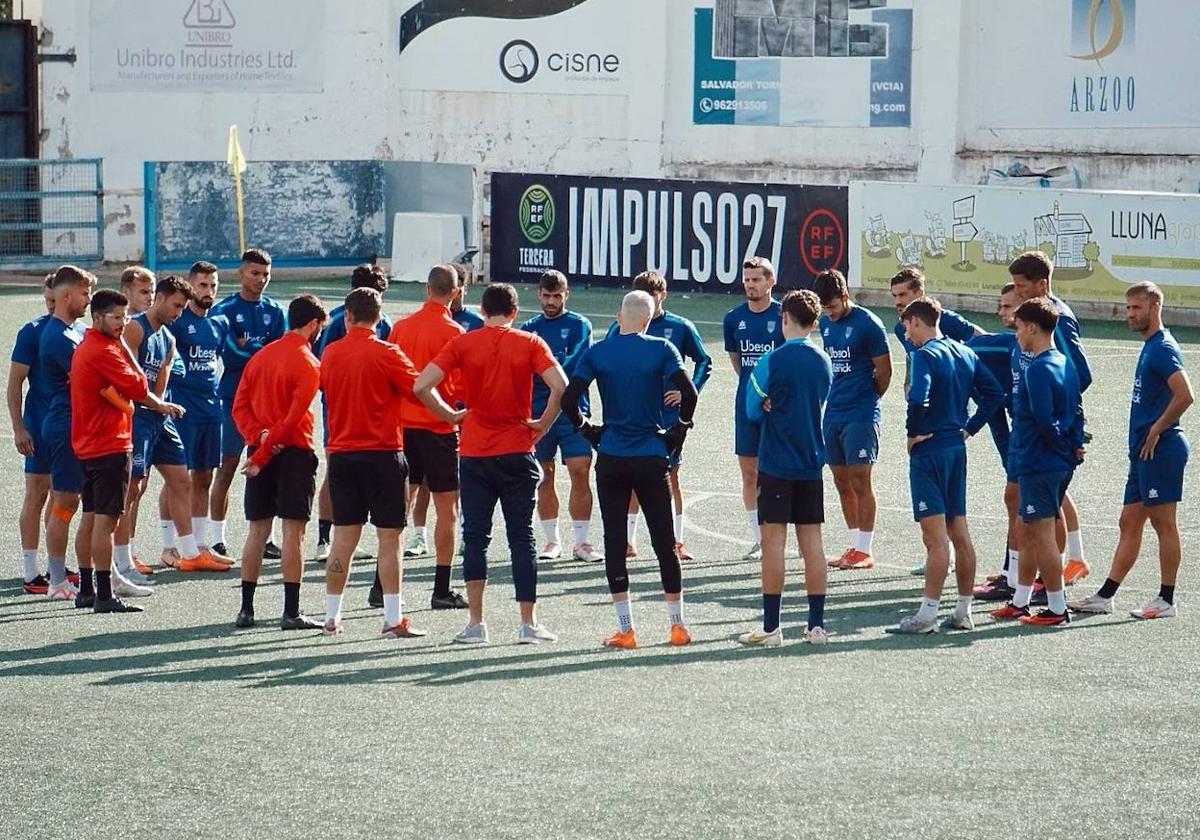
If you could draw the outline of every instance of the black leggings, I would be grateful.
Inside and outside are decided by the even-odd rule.
[[[648,526],[654,551],[659,563],[663,590],[670,595],[680,593],[682,588],[680,563],[675,548],[672,499],[668,479],[668,462],[666,458],[650,456],[624,457],[599,454],[596,463],[597,492],[603,525],[606,573],[611,594],[623,593],[629,590],[626,550],[627,542],[626,525],[631,492],[636,494]]]

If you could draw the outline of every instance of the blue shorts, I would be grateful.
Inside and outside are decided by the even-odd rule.
[[[1029,522],[1050,518],[1059,518],[1062,503],[1075,470],[1067,470],[1020,476],[1017,480],[1019,495],[1019,510],[1022,521]]]
[[[219,468],[222,457],[221,447],[222,433],[222,425],[221,421],[209,422],[189,422],[186,417],[174,422],[185,451],[187,468],[191,470],[205,470]]]
[[[1140,458],[1136,451],[1130,455],[1130,466],[1124,492],[1124,505],[1139,504],[1150,506],[1182,502],[1184,474],[1190,451],[1190,445],[1182,434],[1175,433],[1160,438],[1153,458],[1147,461]]]
[[[735,434],[735,455],[741,457],[758,457],[759,453],[761,437],[761,424],[750,420],[743,413],[737,412],[735,416],[734,430]]]
[[[245,447],[245,441],[238,430],[232,414],[233,397],[226,398],[222,397],[221,453],[223,457],[236,457],[240,458]]]
[[[563,423],[557,421],[535,445],[535,459],[539,464],[553,462],[556,452],[561,453],[561,462],[565,464],[568,459],[579,458],[591,458],[593,453],[592,447],[574,428],[569,422]]]
[[[823,421],[822,428],[825,443],[827,463],[831,466],[864,465],[876,463],[878,458],[880,424],[871,421],[833,422]]]
[[[64,435],[51,435],[46,438],[45,445],[49,452],[51,482],[53,491],[78,494],[82,492],[83,482],[82,468],[74,453],[68,433]]]
[[[914,521],[943,514],[948,522],[966,514],[966,474],[967,460],[965,447],[955,447],[913,454],[910,459],[910,486]]]
[[[42,417],[32,416],[23,418],[27,431],[32,439],[34,447],[34,454],[25,457],[24,470],[25,474],[51,474],[51,464],[50,449],[42,434]]]
[[[169,418],[149,415],[140,411],[134,416],[133,430],[132,477],[140,479],[147,475],[151,466],[184,466],[187,462],[184,446],[173,421]]]

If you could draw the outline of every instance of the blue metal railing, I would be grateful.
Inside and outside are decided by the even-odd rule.
[[[101,159],[46,160],[34,159],[0,159],[0,266],[37,267],[67,263],[97,264],[103,257],[103,187]]]

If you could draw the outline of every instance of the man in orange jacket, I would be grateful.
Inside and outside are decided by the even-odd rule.
[[[318,460],[314,450],[312,404],[320,385],[320,364],[311,349],[327,322],[327,311],[317,297],[303,294],[291,301],[288,311],[289,331],[254,355],[245,368],[231,409],[237,428],[250,447],[244,471],[247,476],[244,503],[249,529],[242,558],[242,604],[234,625],[240,628],[255,625],[253,601],[264,553],[275,516],[283,519],[282,569],[284,584],[284,609],[280,627],[284,630],[321,629],[321,624],[300,613],[299,594],[302,575],[302,544],[316,489],[315,478]]]

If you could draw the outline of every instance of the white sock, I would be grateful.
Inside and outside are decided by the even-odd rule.
[[[131,556],[136,557],[140,556],[137,549],[136,544],[135,538],[131,536],[129,544],[130,548]]]
[[[632,629],[632,619],[631,602],[628,600],[614,602],[617,615],[619,631],[623,632],[627,632]]]
[[[1019,583],[1014,586],[1014,595],[1012,601],[1013,605],[1017,607],[1028,607],[1032,596],[1032,585],[1028,586],[1020,585]]]
[[[114,545],[113,556],[113,562],[117,570],[123,574],[127,574],[132,568],[132,554],[128,545]]]
[[[1075,531],[1068,531],[1067,536],[1067,543],[1068,551],[1067,555],[1069,560],[1083,560],[1083,550],[1081,532],[1077,530]]]
[[[971,606],[973,602],[973,596],[970,595],[964,596],[959,595],[958,598],[955,615],[961,617],[969,614]]]
[[[179,547],[180,556],[188,559],[197,557],[200,553],[196,538],[194,534],[188,534],[186,535],[180,535],[178,539]]]
[[[1051,591],[1047,589],[1046,592],[1048,603],[1048,608],[1053,612],[1060,614],[1065,613],[1066,609],[1065,590]]]
[[[413,526],[414,538],[423,541],[426,539],[426,525]],[[388,626],[394,626],[393,624]]]
[[[674,523],[674,533],[676,542],[682,542],[683,525],[684,517],[682,513],[675,514],[673,519]]]
[[[384,621],[385,628],[391,628],[397,626],[402,620],[402,600],[399,594],[391,595],[385,594],[383,597]]]
[[[848,548],[856,548],[858,543],[859,528],[851,528],[849,531]]]
[[[40,573],[38,561],[38,549],[23,549],[22,557],[23,563],[23,573],[25,581],[30,581],[37,577]]]
[[[206,548],[210,545],[207,539],[207,517],[192,517],[193,536],[194,536],[198,545]]]
[[[176,548],[176,530],[173,520],[160,520],[160,527],[162,535],[162,542],[164,551]]]
[[[636,536],[639,514],[627,514],[627,543],[630,545],[636,545]]]
[[[953,570],[956,560],[956,552],[955,547],[952,541],[948,541],[947,545],[949,561],[949,568]]]
[[[667,607],[670,623],[673,626],[683,624],[683,600],[681,595],[679,601],[667,601]]]
[[[1017,578],[1019,566],[1019,551],[1010,549],[1008,552],[1008,560],[1009,558],[1007,577],[1011,585]]]
[[[343,596],[340,594],[329,594],[327,593],[325,597],[326,603],[326,609],[325,614],[326,622],[339,622],[341,619],[341,609]]]
[[[746,510],[746,520],[756,544],[761,542],[761,533],[758,518],[757,510]]]
[[[574,544],[577,546],[589,543],[590,520],[577,521],[573,520],[572,524],[574,540]]]
[[[874,531],[858,530],[855,545],[858,550],[866,554],[870,555],[872,551]]]
[[[210,519],[210,528],[209,533],[212,545],[219,544],[224,545],[226,542],[225,520]]]
[[[558,527],[558,519],[540,520],[546,543],[558,544],[560,541],[559,529]]]
[[[935,620],[937,616],[940,603],[940,599],[928,598],[922,598],[921,605],[916,615],[917,619],[923,622],[931,622]]]

